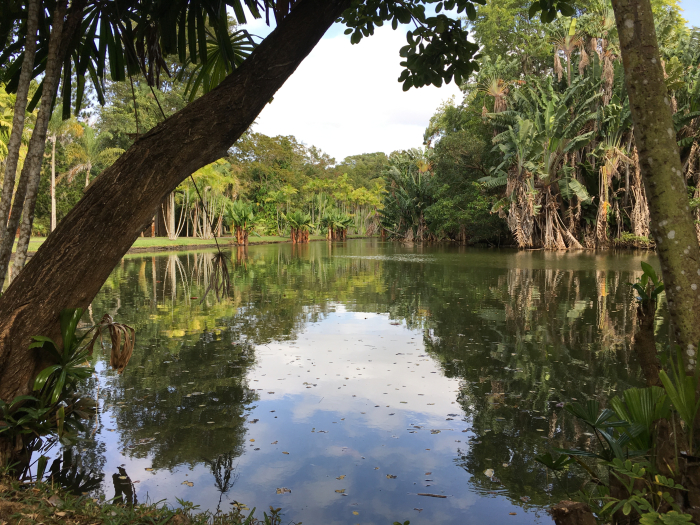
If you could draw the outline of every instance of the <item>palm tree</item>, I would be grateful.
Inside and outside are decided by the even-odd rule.
[[[499,113],[505,111],[507,108],[507,96],[509,92],[508,83],[502,79],[495,76],[491,76],[483,81],[480,85],[478,91],[494,99],[494,108],[493,113]],[[483,116],[486,116],[487,112],[485,104],[482,111]]]
[[[576,34],[576,19],[572,19],[568,31],[566,35],[553,38],[552,42],[554,45],[554,69],[559,81],[561,79],[563,71],[560,59],[560,54],[563,53],[566,60],[567,76],[567,85],[570,86],[572,81],[571,73],[572,59],[573,53],[578,49],[582,58],[579,63],[579,73],[582,74],[584,68],[589,64],[589,59],[585,50],[584,39],[581,35]]]
[[[93,167],[104,169],[114,163],[119,156],[125,151],[120,148],[105,148],[103,145],[107,134],[103,135],[97,135],[94,129],[88,125],[84,125],[82,135],[80,139],[72,144],[68,151],[70,162],[73,166],[67,173],[68,177],[72,180],[78,173],[85,172],[85,187],[87,188],[90,182],[90,177]]]
[[[16,95],[6,92],[3,84],[0,84],[0,163],[5,163],[9,153],[9,144],[14,114],[14,110]],[[24,129],[22,134],[18,160],[18,166],[21,169],[29,140],[31,136],[31,130],[28,125]]]
[[[325,213],[321,220],[321,227],[327,229],[327,240],[346,240],[347,236],[347,230],[354,222],[352,217],[335,208]]]
[[[596,223],[596,239],[599,247],[605,247],[608,241],[607,234],[607,223],[608,211],[611,207],[609,200],[609,192],[612,186],[612,182],[615,177],[620,177],[619,168],[621,163],[631,164],[632,160],[627,156],[627,152],[621,147],[621,134],[607,135],[598,146],[596,153],[599,160],[602,161],[600,168],[599,189],[600,193],[599,198],[598,213]],[[618,227],[620,224],[620,218],[618,217]],[[618,213],[620,211],[615,208]]]
[[[205,94],[222,82],[225,77],[242,64],[243,60],[252,52],[254,45],[249,33],[242,29],[229,35],[229,45],[220,46],[217,37],[210,28],[206,28],[206,45],[207,61],[200,61],[191,71],[188,66],[193,64],[192,58],[188,57],[176,80],[183,80],[184,75],[189,75],[185,90],[190,102],[194,101],[200,90]]]
[[[230,228],[235,230],[236,242],[240,245],[247,245],[249,231],[254,227],[255,215],[252,204],[244,202],[239,199],[227,207],[225,214],[226,220]]]
[[[291,239],[293,244],[300,243],[309,243],[309,234],[312,224],[311,215],[300,210],[296,210],[282,217],[290,224],[290,231]]]
[[[507,184],[506,197],[494,207],[501,213],[506,204],[511,203],[507,222],[521,247],[532,247],[536,242],[535,235],[539,233],[539,244],[548,249],[582,248],[581,244],[559,215],[560,208],[565,200],[572,206],[574,200],[590,201],[588,193],[576,178],[574,169],[568,165],[567,159],[590,142],[595,134],[590,123],[597,115],[589,110],[594,101],[601,97],[602,93],[595,93],[595,85],[579,77],[561,94],[556,92],[551,78],[532,86],[528,85],[514,94],[514,103],[517,109],[492,116],[496,122],[509,124],[508,129],[495,137],[496,148],[503,154],[503,162],[492,170],[492,175],[481,180],[491,187]]]
[[[49,121],[47,133],[47,139],[52,143],[51,164],[51,173],[50,188],[51,208],[50,231],[54,231],[56,224],[56,197],[55,193],[56,185],[55,160],[56,154],[56,142],[58,141],[65,144],[83,135],[83,129],[74,117],[63,121],[61,114],[56,110]]]

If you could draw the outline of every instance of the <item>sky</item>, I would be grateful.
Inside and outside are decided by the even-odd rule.
[[[394,151],[422,146],[424,132],[429,120],[441,103],[453,97],[460,100],[460,91],[453,82],[438,88],[431,86],[404,92],[397,79],[401,72],[399,50],[405,43],[405,31],[393,31],[386,25],[376,30],[374,36],[363,39],[358,45],[351,45],[347,36],[343,35],[343,27],[332,27],[312,52],[278,92],[272,103],[267,105],[257,120],[254,130],[269,136],[292,135],[308,146],[316,146],[340,162],[347,156],[382,151],[388,154]],[[680,0],[683,13],[690,26],[700,26],[700,0]],[[269,30],[260,20],[247,26],[251,33],[265,36]]]

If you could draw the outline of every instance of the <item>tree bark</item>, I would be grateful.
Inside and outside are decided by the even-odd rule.
[[[700,250],[690,209],[672,118],[671,101],[666,89],[657,40],[650,0],[612,0],[619,36],[627,89],[634,126],[635,141],[651,216],[652,230],[661,264],[670,313],[674,325],[676,342],[682,346],[688,365],[694,365],[700,336],[700,324],[697,320],[700,309]]]
[[[3,227],[7,222],[10,209],[15,182],[21,144],[24,128],[25,114],[28,98],[28,90],[31,82],[37,45],[37,39],[39,4],[39,0],[29,0],[28,5],[27,34],[25,42],[24,55],[18,86],[14,108],[13,123],[8,144],[8,153],[5,165],[5,174],[0,202],[0,240],[1,244],[7,232]],[[12,237],[14,241],[14,231]]]
[[[34,209],[39,182],[48,126],[51,115],[52,104],[56,91],[62,66],[62,57],[59,55],[68,0],[61,0],[56,5],[53,18],[41,100],[36,122],[29,145],[27,154],[18,185],[8,223],[7,231],[15,231],[21,219],[20,235],[14,259],[12,272],[15,277],[24,266],[33,222]],[[7,233],[0,248],[0,288],[2,288],[7,269],[13,239]]]
[[[225,155],[229,147],[246,131],[263,108],[318,42],[329,27],[351,5],[351,0],[301,0],[282,23],[261,43],[245,62],[217,87],[166,120],[141,137],[109,168],[97,178],[79,202],[61,222],[0,299],[0,398],[6,400],[27,392],[37,366],[36,355],[26,350],[32,335],[60,337],[59,312],[66,307],[87,307],[113,269],[151,219],[156,208],[171,191],[191,173]]]
[[[637,308],[639,325],[635,334],[633,348],[635,352],[646,381],[647,386],[654,386],[663,387],[659,374],[661,368],[657,353],[655,339],[654,326],[656,307],[654,302],[650,301],[645,304],[640,304]]]

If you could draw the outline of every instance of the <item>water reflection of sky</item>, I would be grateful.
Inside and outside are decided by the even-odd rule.
[[[139,501],[182,498],[206,508],[228,510],[234,500],[265,511],[270,505],[283,507],[286,518],[309,523],[390,523],[410,519],[411,523],[480,523],[500,515],[514,523],[531,523],[539,516],[535,509],[528,512],[496,494],[478,495],[469,487],[470,474],[454,465],[458,449],[467,449],[470,425],[455,400],[460,382],[446,377],[425,351],[420,332],[409,331],[402,325],[391,325],[387,315],[344,311],[343,305],[335,305],[335,311],[321,322],[309,324],[296,341],[277,342],[259,346],[256,350],[256,366],[249,374],[249,384],[261,396],[247,416],[246,450],[235,462],[236,483],[223,498],[212,484],[211,468],[202,464],[150,471],[151,460],[121,455],[109,455],[104,470],[110,473],[122,465],[136,483]],[[101,431],[98,436],[110,451],[120,449],[120,432]],[[444,494],[447,498],[421,497],[417,493]],[[290,488],[292,493],[277,495],[277,488]]]
[[[258,516],[270,506],[283,508],[286,520],[314,523],[484,523],[552,523],[543,509],[563,492],[548,496],[551,479],[532,457],[556,446],[580,446],[586,435],[561,413],[561,401],[588,396],[603,397],[637,380],[628,345],[634,320],[625,283],[633,279],[640,258],[622,254],[573,256],[382,245],[358,241],[335,246],[315,242],[296,253],[291,246],[249,248],[235,267],[236,293],[230,302],[200,301],[206,283],[206,258],[187,255],[127,259],[93,304],[96,316],[108,311],[137,327],[137,349],[123,377],[98,365],[102,414],[93,439],[80,444],[86,466],[100,467],[106,475],[101,491],[108,498],[113,497],[112,477],[121,466],[133,482],[139,502],[184,499],[210,510],[229,511],[234,500],[256,508]],[[491,468],[502,483],[489,480],[482,472]],[[172,275],[181,276],[189,282],[172,282]]]

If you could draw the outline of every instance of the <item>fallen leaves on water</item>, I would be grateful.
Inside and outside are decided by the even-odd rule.
[[[512,512],[510,512],[509,515],[515,515],[518,513]]]
[[[152,471],[155,469],[151,468],[145,468],[146,471]]]
[[[284,487],[282,488],[277,488],[276,490],[276,494],[281,494],[290,493],[292,492],[291,489]]]
[[[289,452],[285,451],[284,451],[281,453],[288,455],[289,455]]]
[[[341,494],[345,493],[346,489],[336,489],[335,492]]]
[[[531,498],[528,496],[522,496],[521,495],[520,500],[524,502],[529,502]]]
[[[270,443],[274,445],[278,444],[278,441],[273,441],[275,442]]]
[[[345,478],[346,476],[347,475],[342,475],[336,478],[337,480],[341,480]]]
[[[359,515],[359,513],[360,512],[356,511],[351,512],[354,514],[352,515]]]
[[[431,475],[432,475],[432,472],[426,472],[425,474],[426,476]]]
[[[490,478],[494,476],[494,470],[490,468],[484,471],[484,475],[485,475]]]
[[[255,439],[251,439],[248,441],[252,442],[255,442]]]
[[[444,499],[448,497],[445,495],[440,495],[428,493],[419,493],[416,495],[421,496],[430,497]]]
[[[395,475],[387,474],[386,477],[388,479],[395,479],[398,477]]]
[[[194,484],[193,482],[189,481],[185,481],[181,483],[188,486],[188,487],[192,487]]]

